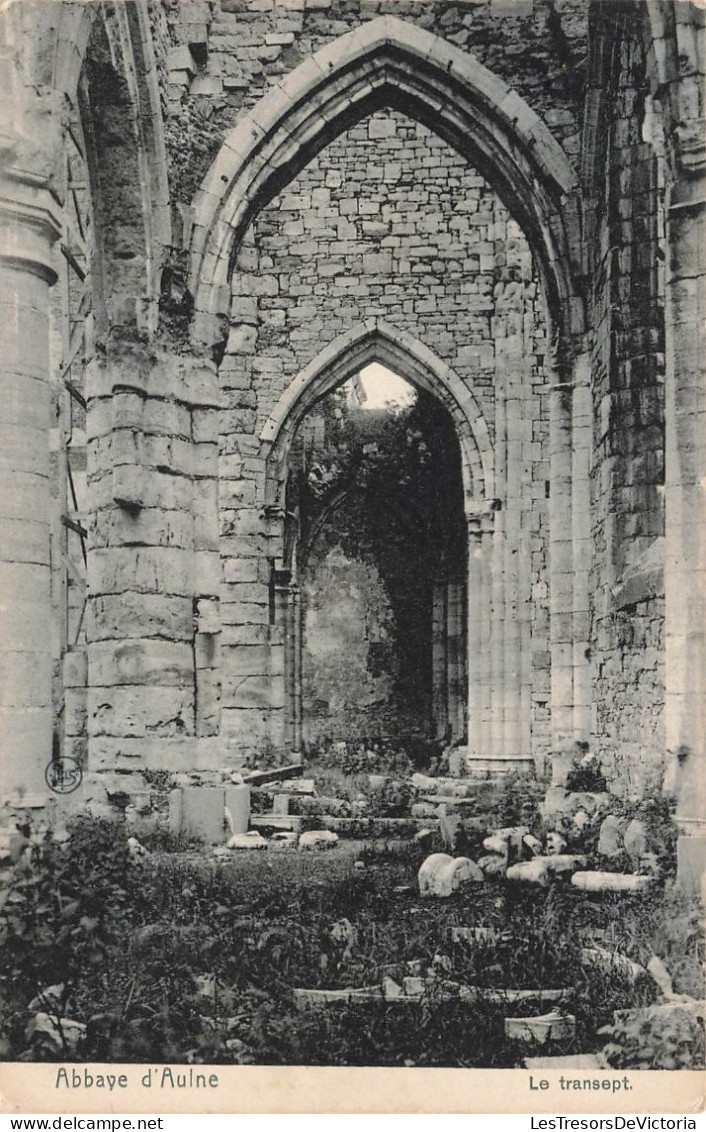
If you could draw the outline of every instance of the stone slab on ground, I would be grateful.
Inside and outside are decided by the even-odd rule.
[[[515,1018],[506,1018],[504,1025],[506,1038],[544,1045],[547,1041],[570,1040],[574,1037],[576,1028],[576,1018],[572,1015],[552,1011],[542,1016]]]
[[[250,823],[252,828],[262,832],[267,830],[280,831],[286,831],[296,833],[301,832],[302,818],[291,815],[269,814],[256,814],[251,816]]]
[[[654,878],[650,876],[594,871],[580,871],[574,873],[571,879],[572,885],[584,891],[596,893],[621,893],[637,895],[650,891],[654,886]]]
[[[365,839],[372,838],[379,839],[387,837],[394,838],[403,838],[412,837],[418,832],[420,823],[413,818],[361,817],[341,817],[334,815],[323,815],[316,819],[321,828],[327,829],[338,833],[342,837],[347,838]],[[433,821],[424,823],[434,825]]]
[[[293,992],[295,1006],[299,1009],[345,1005],[352,1002],[369,1001],[382,1001],[384,996],[382,988],[378,985],[360,988],[346,988],[329,990],[321,989],[295,988]]]
[[[442,805],[454,808],[461,809],[478,806],[477,799],[470,797],[466,797],[444,794],[437,795],[423,795],[420,803],[425,804],[438,806]]]
[[[252,771],[248,774],[244,775],[244,781],[251,786],[260,786],[268,783],[279,782],[285,782],[290,779],[303,775],[303,764],[289,764],[283,767]]]
[[[225,791],[224,787],[199,785],[179,787],[171,792],[169,800],[169,813],[170,831],[176,836],[181,835],[196,838],[208,844],[219,844],[224,841],[225,827]]]
[[[246,833],[249,827],[250,811],[250,788],[243,784],[241,785],[231,785],[225,787],[225,807],[227,811],[226,817],[232,834]]]
[[[316,792],[315,781],[313,778],[302,779],[296,780],[277,780],[263,784],[253,785],[253,789],[257,794],[270,795],[276,794],[313,796]]]

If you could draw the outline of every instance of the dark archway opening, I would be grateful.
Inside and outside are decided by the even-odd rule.
[[[292,446],[287,511],[296,518],[296,556],[301,599],[301,727],[304,748],[312,752],[338,740],[367,742],[382,739],[434,738],[459,742],[465,738],[466,702],[465,609],[466,545],[460,450],[450,414],[436,399],[375,362],[320,400],[301,422]]]

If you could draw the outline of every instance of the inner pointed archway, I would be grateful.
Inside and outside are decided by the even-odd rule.
[[[298,592],[300,625],[289,623],[292,641],[301,640],[301,661],[285,643],[288,710],[292,743],[300,737],[308,753],[340,740],[367,743],[381,740],[461,742],[466,738],[466,545],[460,449],[450,414],[430,393],[414,387],[380,363],[372,363],[318,400],[302,419],[293,438],[288,463],[286,510],[297,526],[288,542],[290,586]]]

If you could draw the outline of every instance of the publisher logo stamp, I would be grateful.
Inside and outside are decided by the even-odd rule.
[[[75,759],[69,756],[51,760],[45,770],[45,779],[50,789],[58,794],[69,794],[75,791],[82,781],[83,773],[81,766]]]

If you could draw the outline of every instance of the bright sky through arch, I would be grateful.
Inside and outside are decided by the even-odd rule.
[[[411,406],[416,399],[416,392],[413,385],[380,363],[373,362],[361,370],[359,377],[364,399],[359,407],[368,410],[379,410],[391,407],[399,409]]]

